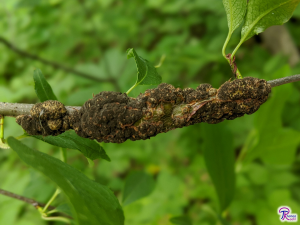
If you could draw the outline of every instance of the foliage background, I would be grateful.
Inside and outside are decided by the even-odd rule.
[[[166,54],[166,60],[158,72],[162,75],[163,81],[182,88],[189,87],[195,88],[201,83],[211,83],[214,87],[218,87],[232,76],[227,62],[222,58],[221,49],[228,31],[226,17],[221,0],[203,1],[149,0],[145,1],[131,0],[118,1],[112,0],[80,0],[72,1],[52,0],[46,1],[22,0],[2,0],[0,8],[0,35],[21,49],[44,58],[85,72],[100,78],[115,78],[117,85],[89,80],[20,56],[0,43],[0,102],[12,102],[35,103],[39,100],[35,95],[32,75],[35,68],[41,69],[58,97],[65,105],[81,105],[95,94],[103,90],[126,91],[134,84],[136,71],[133,60],[126,60],[126,49],[133,46],[141,56],[156,64],[162,55]],[[209,125],[214,127],[210,133],[205,135],[206,126],[201,124],[172,131],[144,141],[128,141],[123,144],[102,144],[113,162],[97,160],[92,168],[80,153],[74,150],[68,150],[68,163],[99,183],[109,186],[121,200],[125,177],[132,171],[146,171],[156,177],[156,187],[152,194],[136,202],[124,207],[126,224],[135,225],[169,224],[169,217],[185,214],[190,217],[193,223],[202,225],[217,224],[218,203],[214,187],[206,169],[203,158],[203,149],[207,140],[217,143],[221,136],[230,133],[232,138],[235,155],[238,160],[235,197],[232,203],[226,212],[227,219],[233,224],[279,224],[277,208],[282,205],[290,206],[293,212],[300,214],[300,153],[299,149],[300,137],[300,83],[275,88],[269,101],[263,105],[257,113],[231,121],[226,121],[221,125]],[[55,190],[55,185],[20,161],[16,154],[10,150],[0,149],[0,188],[32,198],[45,203]],[[287,57],[280,54],[273,55],[267,49],[260,35],[247,41],[236,55],[239,68],[243,75],[267,79],[300,73],[300,63],[290,68]],[[42,221],[37,211],[32,206],[0,195],[0,224],[12,225],[41,224],[60,224]],[[300,51],[300,11],[299,6],[292,19],[286,26]],[[34,139],[24,139],[25,144],[59,158],[59,149]],[[22,129],[15,122],[14,118],[5,118],[5,136],[17,136],[22,134]],[[239,32],[235,32],[227,50],[234,48],[240,37]],[[139,86],[129,94],[135,96],[153,86]],[[55,204],[67,201],[62,194]],[[244,158],[238,157],[242,150],[247,152]]]

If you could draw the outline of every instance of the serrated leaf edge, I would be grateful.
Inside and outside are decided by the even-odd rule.
[[[271,8],[263,13],[255,20],[253,22],[249,27],[251,27],[248,31],[247,33],[246,31],[246,35],[243,35],[242,39],[240,40],[244,42],[244,41],[255,26],[260,20],[272,11],[277,8],[281,6],[289,3],[294,0],[288,0],[288,1],[278,4],[280,5],[276,5],[276,6]],[[282,24],[286,22],[286,21],[282,23]],[[255,34],[261,33],[259,32]]]

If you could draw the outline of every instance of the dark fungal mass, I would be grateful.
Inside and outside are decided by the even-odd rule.
[[[48,135],[57,135],[69,129],[74,129],[79,136],[96,140],[102,142],[122,143],[128,139],[133,141],[142,139],[144,140],[170,130],[187,126],[202,122],[212,123],[212,124],[221,122],[225,119],[230,120],[243,116],[245,114],[252,114],[266,101],[271,90],[271,86],[265,80],[249,77],[242,79],[237,79],[230,82],[226,82],[218,89],[212,88],[211,84],[201,84],[195,90],[191,88],[182,89],[173,87],[172,85],[163,83],[156,88],[148,90],[136,98],[131,98],[123,93],[103,91],[98,94],[84,104],[79,111],[75,111],[72,115],[68,115],[66,109],[62,103],[55,101],[48,101],[36,104],[31,111],[31,115],[24,115],[17,117],[17,122],[31,135],[41,134],[45,136]]]
[[[69,124],[69,116],[67,115],[67,111],[64,105],[57,101],[47,101],[35,104],[32,108],[29,115],[23,115],[16,117],[16,121],[28,134],[33,135],[41,135],[45,136],[50,135],[56,136],[64,132],[69,129],[70,129]]]

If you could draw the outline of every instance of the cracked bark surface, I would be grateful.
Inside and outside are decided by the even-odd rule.
[[[80,110],[73,110],[72,113],[61,103],[57,101],[46,101],[42,103],[37,103],[31,108],[30,115],[19,115],[16,120],[29,135],[58,135],[69,129],[74,129],[79,136],[86,138],[94,139],[100,142],[122,143],[128,139],[133,141],[142,139],[144,140],[163,132],[167,132],[174,129],[192,125],[198,123],[205,122],[213,124],[221,122],[226,119],[232,120],[245,114],[251,114],[258,110],[261,104],[266,101],[271,90],[271,85],[262,79],[248,77],[243,79],[237,79],[233,81],[227,81],[218,89],[213,88],[210,84],[200,84],[196,89],[188,88],[182,89],[176,88],[169,84],[162,83],[157,88],[149,89],[135,98],[128,97],[125,93],[103,91],[96,95],[91,99],[84,103]]]

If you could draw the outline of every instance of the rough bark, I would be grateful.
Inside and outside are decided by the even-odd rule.
[[[266,101],[271,90],[271,85],[264,80],[250,77],[242,79],[237,79],[230,82],[226,82],[218,89],[212,88],[211,84],[201,84],[196,89],[188,88],[184,89],[176,88],[169,84],[161,84],[156,88],[148,90],[136,98],[130,98],[126,94],[117,92],[101,92],[92,99],[87,101],[79,110],[74,110],[70,114],[63,104],[57,101],[48,101],[36,104],[31,108],[30,115],[21,115],[17,117],[17,123],[21,125],[26,132],[31,135],[57,135],[69,129],[74,129],[79,136],[106,142],[121,143],[129,139],[133,141],[142,139],[144,140],[163,132],[202,122],[213,123],[219,123],[226,119],[231,120],[244,115],[254,113]]]

